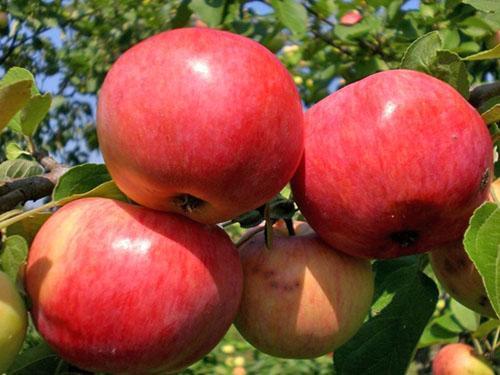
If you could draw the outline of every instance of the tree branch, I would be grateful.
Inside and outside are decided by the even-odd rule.
[[[34,176],[7,181],[0,185],[0,214],[15,208],[19,204],[23,204],[28,201],[41,199],[51,194],[60,177],[67,171],[68,167],[58,163],[52,158],[48,156],[42,156],[39,161],[41,165],[45,168],[46,173],[40,176]]]
[[[469,102],[472,105],[476,108],[480,108],[484,104],[490,99],[496,96],[500,96],[500,81],[496,81],[491,83],[480,85],[476,87],[470,91]]]

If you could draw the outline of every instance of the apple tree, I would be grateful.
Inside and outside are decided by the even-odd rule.
[[[241,250],[245,284],[240,313],[232,317],[237,328],[255,349],[233,330],[199,362],[163,368],[176,371],[192,364],[184,373],[257,373],[428,374],[439,347],[460,342],[466,359],[474,349],[485,372],[500,364],[500,163],[498,155],[500,144],[500,7],[496,2],[481,0],[353,0],[261,0],[257,1],[191,0],[161,2],[96,0],[43,2],[18,0],[0,1],[0,152],[0,225],[2,244],[0,252],[0,374],[49,374],[123,371],[118,367],[99,368],[70,355],[70,345],[58,347],[39,321],[33,322],[34,310],[40,307],[35,279],[44,278],[28,260],[28,255],[58,261],[49,243],[79,236],[81,232],[106,219],[84,215],[67,230],[71,207],[106,198],[130,204],[134,201],[144,205],[165,199],[158,191],[141,202],[144,186],[133,197],[110,160],[118,160],[121,150],[112,149],[121,142],[109,123],[117,114],[102,109],[105,103],[116,103],[131,86],[139,99],[142,81],[132,86],[117,80],[103,86],[107,73],[129,48],[162,31],[195,27],[201,36],[216,28],[246,37],[267,48],[286,68],[280,82],[293,82],[299,94],[308,127],[325,121],[322,113],[337,113],[340,124],[364,116],[343,134],[317,133],[318,153],[307,168],[323,157],[326,146],[346,153],[328,168],[322,168],[315,188],[302,189],[303,171],[268,202],[252,203],[240,213],[236,199],[226,215],[207,221],[224,229]],[[326,195],[340,180],[342,167],[364,180],[356,185],[362,199],[349,199],[348,209],[331,221],[365,237],[354,241],[371,243],[375,226],[391,219],[378,214],[365,229],[357,220],[374,205],[371,190],[390,191],[382,172],[392,171],[390,160],[415,151],[424,158],[437,165],[428,184],[412,180],[417,163],[402,168],[396,181],[417,191],[433,184],[449,167],[493,165],[479,176],[480,186],[476,189],[477,174],[449,182],[471,194],[455,197],[443,190],[440,194],[461,203],[453,214],[468,226],[440,227],[437,236],[455,235],[454,241],[412,249],[420,234],[405,229],[389,235],[406,251],[363,253],[352,250],[353,239],[337,228],[323,229],[329,220],[314,215],[343,200],[353,188],[337,189],[338,194]],[[417,93],[422,97],[406,115],[429,123],[428,148],[407,132],[394,133],[392,146],[380,143],[381,154],[371,153],[378,139],[372,128],[380,119],[371,112],[375,101],[395,103]],[[317,301],[299,306],[310,315],[304,317],[304,328],[323,320],[324,340],[309,344],[286,332],[287,321],[296,322],[291,300],[281,294],[297,289],[296,278],[304,277],[302,301]],[[269,183],[276,157],[270,154],[240,178],[246,186]],[[327,246],[323,240],[346,253],[366,258],[345,260],[345,254],[326,256],[324,262],[305,257],[300,251],[310,245],[320,255]],[[411,70],[418,83],[398,92],[390,84],[397,69]],[[421,218],[419,225],[425,226],[434,207],[412,203],[395,211]],[[483,129],[480,137],[463,138],[452,125],[466,118],[465,125]],[[211,112],[216,91],[204,104],[195,95],[193,102],[170,105]],[[224,164],[256,161],[249,148],[243,156],[234,149]],[[167,87],[184,87],[188,78],[173,73],[164,77]],[[225,76],[245,94],[243,69]],[[300,220],[307,220],[322,239],[311,237],[296,228]],[[184,195],[180,204],[188,217],[199,202]],[[381,161],[387,149],[392,149],[385,169],[374,169],[373,154]],[[208,277],[197,301],[213,298]],[[272,85],[263,68],[253,88]],[[226,328],[222,310],[213,309],[213,315],[220,317],[217,341]],[[196,358],[194,343],[173,357]],[[269,293],[258,281],[256,274],[275,281]],[[212,326],[193,313],[186,325]],[[266,102],[269,108],[289,116],[294,103],[279,109]],[[110,214],[118,207],[102,202],[102,215]],[[272,310],[284,312],[275,331]],[[168,160],[158,151],[152,170]],[[451,360],[441,353],[434,372]],[[315,272],[292,275],[298,264]],[[452,204],[448,201],[433,216],[443,216]],[[375,142],[347,143],[355,135]],[[285,132],[269,137],[286,145]],[[120,168],[127,168],[137,160],[123,158]],[[414,118],[400,119],[400,129],[413,123]],[[233,282],[227,270],[220,288]],[[136,148],[148,155],[154,152],[146,144]],[[185,332],[186,343],[197,341],[192,332]],[[242,55],[232,56],[228,46],[225,59],[243,59]],[[283,90],[269,96],[283,99],[287,94]],[[347,274],[329,277],[329,268]],[[325,306],[317,302],[323,286],[324,291]],[[103,261],[107,257],[100,251],[92,256]],[[134,264],[130,272],[140,274],[141,268]],[[262,67],[256,62],[248,77]],[[331,109],[317,109],[335,100]],[[144,300],[154,300],[154,294],[143,294]],[[263,132],[252,144],[265,141]],[[67,254],[78,253],[69,243]],[[351,317],[342,327],[341,315]],[[441,150],[444,138],[453,140]],[[144,103],[152,102],[153,88]],[[240,108],[234,95],[232,108]],[[126,65],[119,77],[132,69]],[[178,297],[157,293],[166,299]],[[216,342],[204,346],[207,352]],[[215,41],[208,47],[219,48]]]

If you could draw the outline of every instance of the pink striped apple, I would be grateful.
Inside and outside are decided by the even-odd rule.
[[[122,191],[139,204],[155,209],[180,213],[200,222],[215,223],[230,219],[261,205],[278,193],[289,181],[297,168],[303,149],[303,116],[299,94],[290,75],[276,57],[261,45],[247,38],[227,32],[206,28],[187,28],[165,32],[144,40],[123,54],[111,68],[100,91],[97,114],[97,129],[100,146],[109,171]]]
[[[30,250],[26,273],[26,289],[32,301],[32,316],[38,330],[53,349],[63,358],[77,366],[90,371],[117,373],[177,372],[198,360],[210,351],[224,335],[236,315],[242,289],[242,271],[237,251],[227,235],[219,227],[200,224],[178,215],[166,213],[103,198],[88,198],[69,203],[54,214],[42,227],[36,236]]]
[[[301,211],[313,229],[334,248],[355,256],[370,258],[389,258],[429,251],[436,246],[458,240],[463,236],[473,210],[486,199],[491,178],[493,158],[492,144],[488,130],[480,115],[456,90],[444,82],[420,72],[405,70],[394,70],[377,73],[343,88],[324,99],[307,111],[305,118],[305,146],[304,157],[292,183],[293,194]]]
[[[291,358],[313,358],[332,352],[355,334],[361,326],[372,302],[374,282],[370,263],[335,251],[322,241],[310,228],[306,223],[299,223],[296,228],[296,236],[289,236],[284,228],[274,228],[273,244],[271,249],[266,248],[263,231],[254,233],[240,246],[240,254],[243,264],[244,278],[243,297],[235,323],[237,328],[244,338],[262,352],[278,357]]]

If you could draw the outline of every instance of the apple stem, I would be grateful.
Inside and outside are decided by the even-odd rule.
[[[264,210],[265,228],[265,232],[264,230],[266,248],[269,249],[273,248],[272,247],[273,235],[273,227],[272,229],[273,223],[270,217],[270,205],[268,201],[265,206]]]
[[[493,341],[492,346],[492,353],[494,353],[498,346],[499,347],[500,345],[499,339],[500,337],[500,327],[497,327]]]
[[[283,219],[287,228],[290,237],[291,236],[295,236],[296,233],[295,232],[293,225],[293,220],[290,218],[285,218],[287,219]]]
[[[478,339],[474,338],[472,338],[472,341],[474,346],[476,350],[479,355],[483,355],[484,353],[482,348]]]

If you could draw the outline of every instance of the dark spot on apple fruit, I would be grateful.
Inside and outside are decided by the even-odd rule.
[[[486,307],[491,305],[489,300],[487,296],[483,295],[481,295],[478,302],[480,306]]]
[[[202,200],[189,194],[179,194],[173,198],[173,201],[176,206],[181,208],[184,212],[189,213],[205,204],[205,201]]]
[[[419,238],[419,233],[413,230],[402,230],[404,231],[399,231],[391,233],[390,235],[390,239],[394,242],[396,243],[403,248],[407,248],[412,246],[415,245]]]
[[[481,179],[480,186],[480,191],[484,191],[484,190],[488,185],[490,174],[489,168],[487,168],[484,173]]]
[[[453,260],[447,257],[444,261],[444,271],[449,274],[455,274],[467,268],[468,262],[467,264],[467,260],[461,257],[462,258],[456,258]]]

